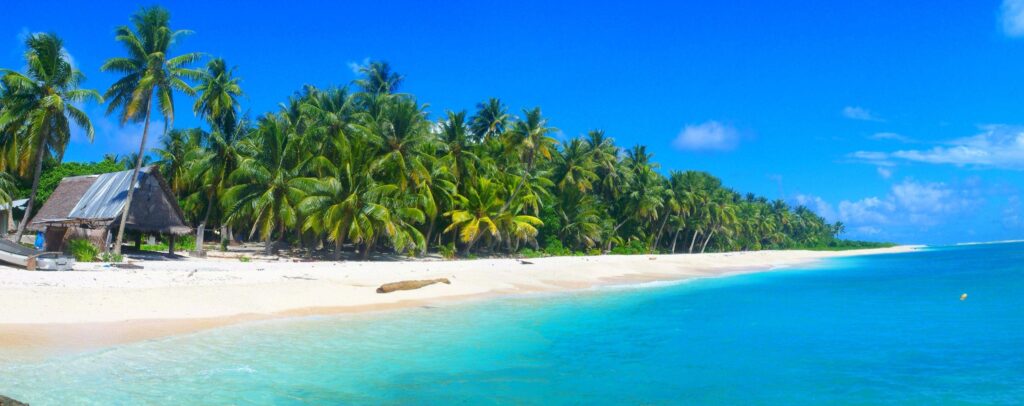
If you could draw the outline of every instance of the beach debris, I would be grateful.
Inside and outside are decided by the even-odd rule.
[[[446,278],[437,278],[439,279],[423,280],[409,280],[383,284],[375,291],[378,293],[388,293],[401,290],[412,290],[438,283],[451,284],[450,280]]]
[[[28,406],[28,404],[16,400],[2,395],[0,395],[0,406]]]
[[[306,276],[290,276],[284,275],[286,276],[282,276],[283,278],[290,279],[309,280],[315,280],[317,279]]]
[[[520,259],[519,262],[520,264],[527,265],[531,265],[534,263],[532,262]]]
[[[186,276],[190,278],[191,277],[197,272],[197,269],[195,269],[191,271],[191,272]]]
[[[968,296],[967,293],[963,293],[960,297],[961,302],[962,301],[966,300]]]

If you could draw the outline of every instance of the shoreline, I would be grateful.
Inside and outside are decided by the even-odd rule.
[[[322,315],[372,312],[534,293],[577,291],[606,286],[627,286],[660,281],[679,281],[768,271],[811,263],[830,258],[911,252],[921,246],[899,246],[888,248],[842,251],[761,251],[697,254],[563,257],[534,258],[524,263],[517,259],[421,260],[366,262],[246,262],[224,259],[191,259],[176,261],[136,261],[142,270],[113,269],[95,263],[77,265],[74,272],[32,272],[0,266],[0,348],[26,354],[79,351],[190,333],[251,321]],[[379,294],[374,291],[380,284],[402,280],[442,278],[450,278],[452,285],[436,284],[415,290]]]

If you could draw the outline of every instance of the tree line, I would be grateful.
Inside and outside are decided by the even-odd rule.
[[[447,111],[434,121],[414,95],[401,92],[404,78],[384,62],[374,61],[360,68],[360,78],[345,87],[305,87],[281,103],[279,110],[252,117],[243,113],[239,101],[243,93],[236,70],[223,60],[195,52],[172,56],[173,49],[189,31],[170,29],[170,14],[160,7],[143,8],[114,33],[126,54],[108,59],[100,69],[121,75],[104,93],[82,88],[84,76],[72,66],[60,40],[55,34],[32,34],[26,41],[26,71],[2,70],[0,82],[0,199],[11,199],[12,184],[31,182],[26,220],[35,208],[43,162],[60,162],[74,124],[91,139],[95,134],[88,116],[79,108],[84,102],[106,103],[106,112],[122,122],[144,125],[138,153],[105,159],[133,170],[133,178],[144,164],[155,164],[168,181],[196,231],[196,248],[201,250],[205,238],[266,241],[267,250],[283,246],[340,257],[346,250],[365,258],[378,251],[417,256],[436,250],[447,256],[496,255],[520,253],[683,252],[871,246],[837,239],[844,225],[830,224],[807,208],[734,191],[705,171],[662,171],[644,145],[623,148],[600,129],[560,142],[553,137],[557,131],[538,107],[515,112],[497,97],[479,103],[473,111]],[[193,113],[206,123],[203,127],[174,129],[174,97],[193,97]],[[143,149],[155,114],[163,118],[159,146],[150,152]],[[119,250],[123,226],[113,247]]]

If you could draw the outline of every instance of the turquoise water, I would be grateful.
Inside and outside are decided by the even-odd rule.
[[[61,404],[485,404],[504,403],[527,404],[1024,404],[1024,243],[934,249],[918,253],[839,259],[809,268],[705,280],[667,286],[509,299],[365,315],[320,317],[245,324],[193,334],[33,362],[0,362],[0,392],[38,405]]]

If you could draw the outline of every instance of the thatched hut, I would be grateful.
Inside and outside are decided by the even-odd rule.
[[[45,232],[46,251],[61,251],[68,240],[76,238],[87,238],[105,250],[116,233],[125,207],[132,169],[120,172],[64,178],[43,206],[27,225],[28,230]],[[171,236],[171,251],[173,254],[173,237],[190,233],[191,229],[187,224],[173,192],[154,166],[142,168],[139,174],[125,228],[140,238],[142,234],[166,234]]]

